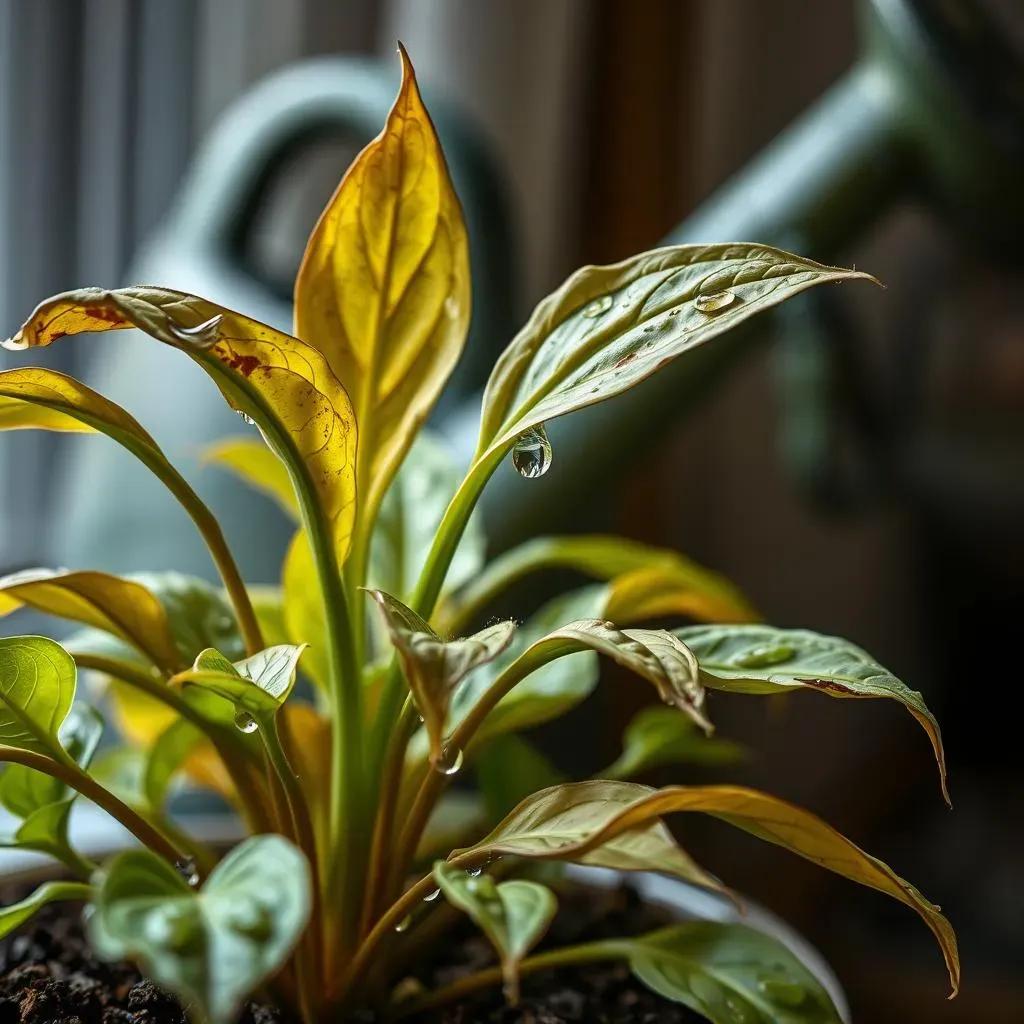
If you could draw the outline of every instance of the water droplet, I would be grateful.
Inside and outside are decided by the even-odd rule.
[[[481,876],[483,872],[483,865],[478,865],[467,869],[467,874],[472,878],[477,878]]]
[[[216,314],[210,319],[192,327],[185,327],[173,321],[169,322],[170,331],[176,339],[204,351],[214,346],[219,339],[219,329],[224,316]]]
[[[237,712],[234,717],[234,725],[241,731],[246,734],[253,734],[258,728],[258,724],[255,718],[248,712],[243,710]]]
[[[790,1007],[800,1006],[806,999],[806,991],[802,985],[788,978],[769,977],[765,976],[758,981],[758,989],[775,1003]]]
[[[428,893],[423,899],[424,902],[433,902],[439,898],[441,892],[440,888],[435,888],[432,892]]]
[[[412,922],[412,915],[407,915],[394,926],[394,931],[398,933],[403,933],[408,930]]]
[[[176,862],[175,867],[179,873],[190,886],[194,887],[199,884],[200,878],[194,858],[188,857],[180,860]]]
[[[522,477],[531,479],[543,476],[550,467],[552,459],[552,448],[543,425],[525,431],[517,440],[512,451],[513,465]]]
[[[0,342],[0,346],[5,350],[15,352],[23,351],[29,348],[29,342],[20,332],[14,336],[6,339]]]
[[[611,295],[604,295],[589,302],[581,311],[581,315],[588,318],[596,318],[609,310],[615,302]]]
[[[731,664],[745,668],[761,668],[783,663],[792,660],[796,653],[793,647],[783,644],[778,645],[763,645],[741,653],[731,660]]]
[[[714,313],[723,310],[732,304],[736,298],[735,294],[727,289],[719,292],[697,295],[694,301],[695,308],[702,313]]]
[[[241,410],[235,410],[239,416],[246,424],[251,426],[255,425],[255,420],[245,412]]]
[[[434,763],[435,770],[442,774],[449,776],[455,775],[461,768],[464,760],[464,752],[458,748],[451,748],[446,745],[442,750],[440,755]]]

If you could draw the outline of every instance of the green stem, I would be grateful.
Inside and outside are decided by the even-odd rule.
[[[62,863],[76,877],[86,882],[90,879],[96,869],[96,865],[80,855],[80,854],[69,845],[64,850],[51,850],[52,855]]]
[[[38,752],[0,745],[0,761],[19,764],[58,779],[94,803],[118,821],[144,845],[174,864],[183,859],[183,854],[161,830],[90,777],[68,755],[66,760],[56,760]]]
[[[600,961],[628,959],[628,953],[623,944],[615,940],[603,940],[561,948],[524,959],[518,966],[518,973],[521,977],[552,969]],[[399,1005],[393,1012],[393,1017],[397,1019],[426,1011],[468,996],[483,989],[502,984],[504,974],[499,966],[474,973],[420,998]]]

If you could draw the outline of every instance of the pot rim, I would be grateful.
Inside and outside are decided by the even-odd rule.
[[[742,911],[726,897],[675,878],[649,873],[629,873],[603,868],[567,864],[567,876],[573,880],[607,889],[628,881],[643,898],[685,919],[700,919],[747,924],[779,940],[812,972],[828,993],[845,1024],[850,1024],[849,1004],[838,979],[825,959],[805,938],[778,916],[758,903],[745,898]],[[98,808],[84,803],[74,809],[70,825],[71,844],[85,856],[95,860],[104,860],[120,850],[139,843],[122,826]],[[59,865],[46,855],[15,848],[0,850],[0,883],[26,885],[43,881],[59,872]],[[241,839],[237,819],[225,813],[192,813],[177,818],[198,840],[213,843],[231,843]]]

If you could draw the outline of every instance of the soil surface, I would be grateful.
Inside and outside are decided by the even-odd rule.
[[[85,939],[80,910],[73,905],[47,907],[30,922],[0,944],[0,1024],[187,1024],[178,999],[147,982],[131,964],[108,964],[95,959]],[[404,1020],[421,1024],[686,1024],[703,1020],[683,1007],[664,1001],[634,981],[625,965],[605,962],[524,977],[519,1005],[507,1007],[500,986],[484,991],[464,1002]],[[640,934],[666,923],[666,917],[642,904],[630,888],[609,892],[590,891],[562,896],[560,913],[540,948],[627,934]],[[459,927],[429,944],[439,955],[418,955],[405,990],[439,987],[496,962],[488,942],[461,921]],[[296,1024],[273,1008],[249,1003],[239,1024]],[[370,1024],[378,1018],[370,1012],[353,1015],[352,1024]],[[24,894],[1,893],[5,903]]]

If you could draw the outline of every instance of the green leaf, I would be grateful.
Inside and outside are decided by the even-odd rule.
[[[733,764],[744,759],[746,752],[740,745],[729,741],[706,737],[697,731],[692,720],[669,708],[649,707],[638,712],[624,733],[622,754],[610,767],[599,773],[601,778],[627,779],[654,768],[668,764],[685,763],[709,765]]]
[[[385,492],[456,363],[464,345],[470,317],[470,272],[466,229],[439,142],[421,99],[409,59],[402,49],[402,85],[383,131],[356,158],[321,216],[310,237],[295,287],[295,332],[325,355],[330,367],[352,397],[361,436],[357,472],[360,522],[371,525]]]
[[[424,431],[420,433],[383,499],[372,538],[368,579],[370,587],[395,595],[404,601],[410,597],[423,568],[432,542],[447,508],[462,480],[462,474],[452,460],[447,449],[440,441]],[[474,513],[470,519],[448,570],[445,582],[447,588],[453,589],[472,579],[483,568],[486,543],[480,516]]]
[[[464,871],[449,868],[442,860],[434,864],[434,877],[449,903],[468,914],[492,942],[500,958],[507,999],[513,1004],[518,1003],[519,989],[518,967],[521,961],[545,934],[557,910],[557,899],[549,889],[533,881],[515,880],[497,883],[488,875],[473,876]]]
[[[197,726],[181,718],[165,729],[144,757],[144,773],[141,780],[141,789],[146,806],[156,811],[162,811],[171,782],[188,757],[205,738]]]
[[[588,858],[611,842],[617,843],[657,823],[660,828],[663,815],[679,812],[707,813],[858,883],[888,895],[916,911],[932,931],[943,953],[955,996],[959,986],[960,967],[955,934],[938,907],[926,900],[918,890],[820,819],[800,807],[759,791],[737,786],[674,786],[657,790],[631,783],[583,782],[556,787],[526,800],[486,839],[472,848],[474,852],[489,856],[522,848],[533,849],[552,832],[551,822],[570,822],[574,836],[569,839],[570,828],[565,828],[558,839],[562,859]],[[614,809],[610,805],[613,799],[620,805]]]
[[[76,687],[76,668],[73,659],[59,644],[45,637],[22,637],[0,638],[0,744],[43,754],[55,760],[67,760],[68,756],[58,740],[58,731],[70,711]]]
[[[486,628],[468,638],[443,641],[426,622],[395,598],[381,591],[370,591],[370,595],[378,606],[393,644],[397,652],[414,701],[422,717],[429,742],[431,763],[437,765],[443,757],[448,712],[452,693],[469,673],[498,656],[511,643],[515,629],[515,622],[507,621]]]
[[[647,252],[611,266],[581,268],[560,289],[542,301],[495,366],[485,392],[477,458],[509,449],[519,435],[552,419],[626,391],[676,357],[729,330],[752,316],[818,284],[871,277],[866,274],[824,266],[768,246],[751,244],[680,245]],[[716,309],[709,309],[709,297],[720,297]]]
[[[126,958],[140,960],[154,981],[197,1003],[211,1024],[229,1024],[256,987],[280,969],[297,942],[309,918],[311,896],[308,864],[299,850],[281,836],[265,835],[244,840],[217,865],[199,892],[192,889],[172,866],[147,850],[131,850],[119,855],[109,864],[95,902],[95,912],[89,922],[93,948],[108,961]]]
[[[609,781],[593,781],[555,786],[527,797],[486,837],[467,850],[456,851],[456,855],[472,852],[480,855],[480,862],[498,856],[517,856],[529,859],[564,861],[628,871],[653,871],[675,876],[700,886],[721,890],[720,883],[701,869],[676,841],[662,822],[654,820],[615,836],[608,842],[592,847],[589,841],[593,835],[616,821],[619,815],[653,790],[632,783]]]
[[[496,824],[520,802],[534,792],[564,782],[565,778],[536,747],[516,735],[511,734],[498,737],[490,742],[478,757],[476,767],[477,785],[484,803],[488,824]]]
[[[300,522],[301,514],[286,464],[278,457],[264,441],[249,437],[231,437],[218,442],[205,449],[203,456],[203,463],[212,463],[232,473],[246,483],[270,497],[296,522]]]
[[[95,892],[91,886],[79,883],[67,882],[48,882],[36,889],[31,895],[17,903],[0,908],[0,938],[4,938],[31,918],[40,909],[51,902],[89,900]]]
[[[287,465],[295,483],[317,496],[323,516],[330,528],[338,561],[342,562],[348,550],[355,511],[356,422],[347,394],[318,349],[257,321],[193,295],[162,288],[136,287],[109,291],[95,288],[68,292],[43,301],[10,342],[17,348],[47,346],[65,336],[137,327],[154,338],[188,354],[210,374],[231,407],[256,421],[271,448]]]
[[[34,569],[16,573],[0,578],[0,615],[5,615],[25,605],[41,612],[81,623],[119,636],[144,654],[163,670],[174,671],[181,664],[164,609],[155,595],[139,582],[99,572],[71,572]]]
[[[696,626],[675,631],[698,658],[702,680],[708,688],[745,694],[772,694],[795,689],[810,689],[840,698],[889,698],[901,703],[921,725],[929,737],[939,769],[943,795],[948,804],[945,755],[939,726],[919,692],[912,690],[864,651],[846,640],[805,630],[775,628],[770,626],[749,625],[745,626]]]
[[[668,1000],[683,1004],[717,1024],[841,1024],[842,1018],[819,981],[781,941],[745,924],[704,921],[692,921],[668,927],[634,939],[612,940],[615,945],[621,947],[634,975],[647,987]]]

